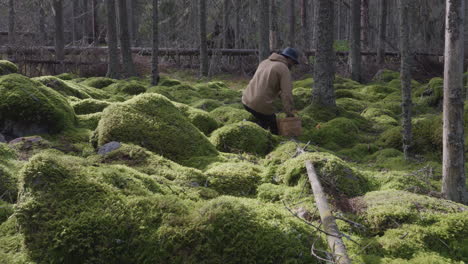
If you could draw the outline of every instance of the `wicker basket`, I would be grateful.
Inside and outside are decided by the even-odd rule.
[[[298,117],[288,117],[284,118],[281,118],[277,120],[278,128],[279,129],[279,133],[281,136],[292,137],[297,137],[301,135],[302,133],[302,126],[301,119]]]

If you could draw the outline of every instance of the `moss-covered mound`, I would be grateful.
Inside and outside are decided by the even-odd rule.
[[[396,79],[400,79],[400,73],[391,70],[385,69],[383,70],[381,70],[374,76],[373,81],[380,82],[388,83],[389,82]]]
[[[0,129],[7,135],[15,137],[40,133],[56,133],[74,125],[76,120],[75,114],[72,108],[64,97],[57,92],[41,84],[19,74],[4,75],[0,77]]]
[[[254,117],[247,111],[243,109],[240,109],[228,106],[223,106],[217,108],[210,112],[210,115],[218,121],[218,122],[226,125],[235,123],[246,120],[249,121],[253,121]]]
[[[300,88],[295,88],[293,91],[294,105],[296,109],[302,109],[306,107],[311,104],[311,100],[312,90],[311,88],[306,88],[298,87]]]
[[[0,60],[0,76],[10,74],[19,72],[18,71],[18,67],[13,63],[9,61],[5,60]]]
[[[32,79],[40,82],[46,86],[51,88],[65,96],[71,96],[82,99],[90,98],[90,96],[85,92],[81,90],[76,87],[69,85],[63,80],[53,76],[42,76]]]
[[[84,80],[81,84],[95,88],[100,89],[104,88],[112,84],[117,82],[117,80],[112,79],[104,77],[91,77],[93,78],[88,78]]]
[[[216,100],[210,99],[202,99],[192,103],[191,106],[205,111],[210,112],[217,108],[222,106],[223,104],[220,102]]]
[[[66,81],[72,80],[76,78],[77,78],[79,77],[75,74],[71,73],[64,73],[54,76],[62,80],[68,80]]]
[[[196,156],[206,156],[217,155],[216,149],[200,131],[194,126],[189,121],[168,99],[163,96],[155,94],[144,94],[136,97],[123,103],[116,103],[110,106],[105,109],[94,136],[94,140],[97,146],[101,146],[111,141],[115,141],[138,144],[171,160],[180,161]]]
[[[247,196],[255,194],[258,186],[261,180],[262,169],[260,166],[247,162],[242,162],[238,163],[220,163],[211,167],[205,173],[208,177],[210,187],[222,194],[226,194],[238,196]]]
[[[158,86],[150,87],[146,92],[153,93],[158,93],[163,95],[170,99],[170,100],[186,104],[190,104],[201,99],[202,99],[196,88],[187,84],[180,84],[178,85],[169,87],[165,86]]]
[[[321,152],[312,152],[310,153],[302,154],[295,158],[288,160],[278,167],[276,174],[276,180],[292,186],[308,181],[306,172],[305,161],[310,160],[314,165],[322,184],[330,193],[343,194],[349,196],[356,196],[364,194],[369,188],[368,180],[365,178],[358,172],[352,168],[344,161],[332,154]]]
[[[205,84],[199,84],[195,86],[200,97],[206,99],[211,99],[219,101],[225,103],[225,104],[240,103],[242,95],[240,91],[232,90],[223,82],[217,81],[209,82]]]
[[[104,88],[105,90],[113,93],[116,94],[118,93],[126,95],[137,95],[146,92],[146,87],[142,84],[140,82],[134,81],[121,81],[114,83]]]
[[[95,130],[97,127],[100,120],[102,116],[102,113],[100,112],[96,112],[96,113],[80,115],[77,115],[78,127],[85,128],[92,130]]]
[[[247,121],[245,122],[240,122],[225,126],[214,131],[210,138],[211,142],[215,145],[217,149],[224,152],[239,153],[243,152],[252,153],[260,155],[265,155],[271,151],[275,145],[275,140],[270,132],[253,123]]]
[[[353,120],[344,117],[340,117],[332,120],[328,122],[322,124],[318,127],[312,130],[308,133],[304,135],[307,139],[316,144],[327,149],[336,150],[340,148],[353,146],[359,139],[359,128],[357,123]]]
[[[202,110],[197,109],[181,103],[174,103],[174,104],[190,121],[195,126],[206,135],[209,135],[212,131],[216,130],[219,126],[218,122],[211,116],[206,112]]]
[[[98,112],[102,112],[105,108],[109,106],[110,104],[109,102],[93,99],[84,99],[86,100],[82,100],[72,103],[72,106],[74,110],[77,115],[81,115],[90,114]]]

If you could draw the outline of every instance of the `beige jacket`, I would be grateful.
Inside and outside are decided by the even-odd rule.
[[[280,95],[284,110],[288,114],[292,114],[294,103],[292,93],[292,79],[290,71],[288,67],[286,58],[279,54],[273,53],[269,58],[261,62],[253,78],[252,78],[243,94],[242,100],[243,104],[260,113],[268,115],[276,113],[273,104],[274,100]]]

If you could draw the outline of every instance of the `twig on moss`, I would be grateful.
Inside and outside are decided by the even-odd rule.
[[[331,256],[333,254],[331,253],[326,251],[320,250],[316,250],[315,247],[315,243],[317,242],[318,238],[317,239],[316,238],[312,244],[311,249],[311,254],[318,259],[323,261],[331,263],[335,263],[334,261],[327,259],[325,259],[319,256],[315,253],[315,251],[319,251],[324,252],[327,256]]]

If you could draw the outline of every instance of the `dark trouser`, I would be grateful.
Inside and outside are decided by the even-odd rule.
[[[245,105],[244,104],[244,108],[254,116],[256,120],[255,122],[263,128],[267,130],[270,130],[271,133],[278,135],[278,130],[276,116],[275,114],[269,115],[267,115],[257,112],[254,110]]]

